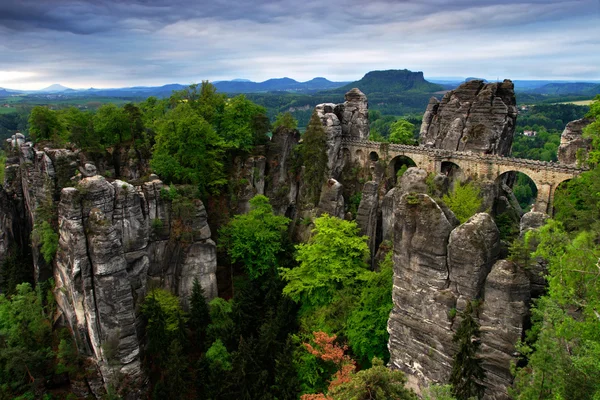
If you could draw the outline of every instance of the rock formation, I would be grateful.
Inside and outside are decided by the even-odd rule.
[[[568,123],[561,135],[561,142],[557,152],[558,162],[569,165],[577,165],[579,161],[585,160],[591,144],[591,139],[583,137],[583,129],[593,121],[586,118],[575,120]]]
[[[207,214],[202,201],[192,199],[175,207],[161,193],[168,189],[155,175],[139,186],[97,175],[97,167],[77,153],[63,149],[49,149],[39,150],[15,137],[9,143],[14,149],[8,160],[6,184],[0,191],[0,221],[3,233],[0,237],[0,252],[12,242],[21,245],[19,237],[28,236],[44,208],[57,204],[59,242],[58,249],[51,266],[45,262],[36,243],[32,245],[36,280],[43,280],[53,276],[55,283],[55,295],[62,320],[72,328],[79,351],[96,362],[106,382],[110,382],[117,372],[127,375],[135,385],[143,382],[140,354],[141,337],[139,309],[149,283],[167,289],[180,296],[185,307],[196,277],[209,297],[216,297],[216,250],[207,221]],[[27,234],[17,232],[15,221],[19,221]],[[112,343],[115,351],[107,352],[107,343]],[[78,168],[80,173],[75,177],[71,177]]]
[[[511,262],[506,260],[499,260],[493,267],[485,282],[485,297],[479,319],[481,332],[481,351],[485,373],[486,399],[501,400],[509,400],[507,389],[512,383],[511,364],[514,360],[515,344],[522,339],[525,327],[524,322],[528,319],[530,300],[530,283],[525,271],[519,268]]]
[[[368,102],[366,97],[358,88],[353,88],[345,94],[345,102],[340,104],[326,103],[317,105],[315,109],[322,122],[327,136],[328,152],[328,167],[330,176],[338,180],[343,166],[343,160],[340,151],[341,137],[361,139],[368,139],[369,135]]]
[[[447,92],[441,101],[434,98],[430,100],[423,118],[420,134],[420,144],[441,149],[479,152],[486,154],[508,155],[511,148],[517,112],[513,83],[509,80],[505,80],[501,83],[485,83],[480,80],[474,80],[461,84],[457,89]]]
[[[506,399],[506,388],[511,384],[510,363],[514,356],[515,344],[524,332],[530,296],[530,281],[526,273],[507,261],[497,261],[500,253],[499,231],[490,215],[486,213],[476,214],[459,226],[452,212],[424,193],[424,170],[408,169],[402,177],[399,188],[394,189],[394,265],[393,308],[388,322],[390,359],[390,366],[406,371],[411,386],[418,389],[433,383],[447,383],[450,374],[456,347],[452,340],[457,327],[456,314],[464,309],[467,301],[478,300],[485,306],[480,310],[482,357],[487,376],[485,399]],[[529,216],[526,220],[537,220],[536,216]]]

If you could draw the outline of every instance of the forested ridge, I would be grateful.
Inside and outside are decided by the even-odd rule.
[[[206,302],[202,287],[195,281],[186,312],[179,298],[159,287],[149,289],[140,307],[145,341],[142,358],[148,381],[147,397],[158,399],[416,399],[416,394],[406,387],[405,374],[383,367],[389,359],[387,321],[392,305],[393,260],[391,250],[373,266],[367,237],[360,235],[357,223],[324,214],[296,223],[310,225],[312,233],[305,243],[295,243],[289,234],[291,219],[273,212],[272,199],[259,195],[251,199],[249,213],[221,216],[215,236],[221,260],[231,271],[231,285],[226,295]],[[532,327],[518,348],[521,359],[515,366],[515,383],[512,395],[519,399],[597,399],[600,394],[600,275],[599,271],[600,211],[600,99],[589,108],[569,105],[532,106],[519,123],[513,146],[513,156],[551,161],[555,156],[564,123],[587,114],[596,120],[585,129],[594,144],[588,160],[591,170],[566,184],[555,196],[556,216],[541,229],[513,242],[511,257],[521,269],[542,258],[547,264],[548,291],[532,305]],[[57,110],[34,106],[28,117],[28,134],[38,146],[78,148],[102,158],[109,153],[118,167],[121,148],[135,154],[134,159],[148,160],[151,168],[170,188],[159,193],[184,215],[193,199],[209,200],[232,196],[234,183],[229,179],[235,155],[245,155],[268,143],[275,129],[295,129],[298,123],[290,114],[273,115],[244,95],[228,98],[206,82],[176,92],[168,99],[149,98],[139,103],[101,105],[95,113],[72,108]],[[2,266],[0,305],[0,399],[61,398],[77,398],[64,390],[64,383],[86,373],[88,360],[80,356],[68,330],[53,323],[55,307],[51,280],[34,283],[24,248],[19,255],[7,258]],[[449,386],[432,386],[424,395],[433,400],[478,398],[482,396],[477,358],[478,327],[474,318],[478,304],[469,305],[461,314],[456,340],[459,351]],[[308,198],[316,204],[327,164],[325,132],[313,109],[296,156],[298,165],[303,165]],[[415,144],[421,117],[406,115],[404,119],[371,111],[371,136],[378,141]],[[463,223],[477,211],[479,192],[470,185],[457,184],[443,200]],[[58,242],[56,209],[50,200],[45,218],[34,229],[31,239],[40,242],[47,262],[51,262]],[[119,376],[106,394],[107,399],[127,398],[127,378]],[[114,343],[106,342],[105,354],[115,354]],[[9,124],[24,129],[24,122],[17,118]],[[536,130],[534,138],[521,135],[523,130]],[[182,228],[180,239],[185,240],[186,231]]]

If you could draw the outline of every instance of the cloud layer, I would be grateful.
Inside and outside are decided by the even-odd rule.
[[[126,2],[115,0],[2,0],[0,7],[0,87],[37,88],[56,82],[72,87],[112,87],[197,82],[204,79],[215,80],[241,78],[256,80],[287,76],[300,80],[321,76],[334,80],[356,80],[369,70],[399,68],[424,71],[425,76],[477,76],[489,78],[536,79],[600,79],[600,58],[597,45],[600,34],[600,2],[596,0],[532,0],[528,2],[467,0],[443,1],[439,0],[319,1],[260,0],[250,1],[139,0]]]

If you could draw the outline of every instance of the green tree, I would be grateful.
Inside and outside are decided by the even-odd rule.
[[[355,222],[342,220],[325,214],[314,220],[315,227],[312,235],[308,242],[296,246],[297,252],[296,259],[300,265],[295,268],[281,268],[281,277],[288,282],[282,292],[289,296],[295,301],[314,307],[330,304],[339,291],[345,287],[354,285],[357,277],[363,275],[368,267],[366,261],[369,255],[366,236],[358,236],[359,229]]]
[[[52,365],[54,357],[52,350],[52,324],[42,300],[43,298],[41,287],[34,291],[29,283],[17,285],[15,294],[8,298],[3,294],[0,295],[0,398],[13,398],[32,388],[35,381],[41,380],[52,371]]]
[[[35,106],[31,111],[28,121],[29,125],[29,132],[35,143],[44,140],[51,140],[57,142],[61,142],[65,140],[66,132],[64,127],[59,120],[57,113],[44,106]]]
[[[462,183],[457,181],[454,185],[452,192],[443,196],[444,203],[450,208],[461,223],[465,222],[481,209],[482,200],[479,188],[473,183]]]
[[[249,151],[254,144],[255,139],[259,137],[259,133],[255,133],[255,129],[265,129],[256,123],[260,122],[259,116],[264,116],[266,119],[266,109],[257,105],[250,101],[243,95],[240,95],[228,100],[225,104],[219,128],[219,131],[227,147]],[[262,132],[264,137],[268,130]]]
[[[468,301],[464,311],[460,313],[462,319],[458,328],[453,338],[453,342],[458,343],[458,352],[454,357],[450,380],[452,387],[452,393],[458,400],[468,400],[474,397],[481,399],[485,389],[482,383],[485,376],[481,360],[477,355],[480,345],[480,334],[479,325],[473,315],[475,311],[472,302]]]
[[[196,113],[188,103],[181,103],[167,113],[163,119],[157,124],[156,141],[152,158],[150,165],[157,174],[167,182],[196,184],[202,193],[218,191],[220,187],[226,183],[223,167],[223,142],[208,122]]]
[[[393,270],[392,251],[390,251],[382,263],[378,272],[372,271],[368,272],[365,279],[360,284],[360,293],[355,304],[348,317],[346,328],[344,332],[350,346],[358,361],[363,365],[368,366],[373,357],[383,358],[385,362],[390,357],[387,348],[389,336],[387,329],[387,322],[393,306],[392,298],[393,276]]]
[[[124,105],[123,110],[128,121],[130,136],[134,141],[140,137],[144,129],[141,109],[136,105],[132,103],[128,103]]]
[[[350,375],[350,380],[330,389],[328,395],[334,400],[386,400],[390,399],[399,400],[417,400],[418,398],[413,391],[405,387],[406,381],[405,375],[400,371],[390,369],[386,367],[381,359],[373,358],[371,368],[365,369]]]
[[[279,113],[276,117],[275,121],[273,124],[273,128],[274,130],[280,127],[284,127],[287,129],[292,130],[297,129],[298,123],[298,121],[294,118],[290,112],[285,112],[287,113]]]
[[[327,141],[326,134],[320,119],[315,111],[313,113],[306,131],[303,135],[300,150],[304,164],[304,179],[309,200],[316,204],[318,203],[320,195],[321,187],[325,178],[325,174],[327,170]]]
[[[67,109],[58,111],[58,116],[61,123],[65,128],[68,133],[69,140],[82,149],[87,150],[96,150],[100,148],[100,143],[97,135],[95,135],[93,123],[94,115],[90,112],[84,112],[74,107],[70,107]]]
[[[93,118],[94,128],[94,132],[97,134],[101,144],[106,147],[110,147],[118,145],[122,143],[130,138],[130,125],[127,115],[123,109],[111,103],[100,106]]]
[[[284,243],[287,236],[288,218],[274,215],[268,198],[262,195],[258,195],[250,200],[250,210],[248,214],[237,215],[220,231],[221,239],[220,246],[225,249],[233,262],[241,262],[251,279],[255,279],[270,271],[275,272],[278,265],[278,259],[285,248]]]
[[[588,126],[584,128],[584,136],[590,138],[592,141],[592,149],[588,155],[588,163],[593,166],[599,165],[600,161],[600,95],[597,95],[594,102],[590,106],[590,110],[586,116],[593,120]]]
[[[413,132],[415,126],[408,121],[404,119],[398,119],[397,121],[393,122],[390,126],[389,140],[391,143],[402,144],[414,144]]]
[[[226,96],[217,92],[216,87],[208,81],[202,81],[201,85],[193,84],[179,91],[174,91],[169,100],[174,109],[181,104],[187,104],[203,119],[213,126],[218,132],[220,120],[226,101]]]
[[[210,311],[204,295],[204,291],[197,278],[194,278],[191,297],[190,298],[190,311],[189,320],[190,326],[194,333],[197,350],[201,352],[204,350],[204,344],[206,337],[206,330],[210,322]]]

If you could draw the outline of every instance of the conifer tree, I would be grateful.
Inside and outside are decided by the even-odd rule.
[[[210,322],[209,308],[204,295],[204,290],[196,277],[193,283],[192,292],[190,300],[190,326],[194,333],[195,344],[200,352],[204,351],[204,343],[206,335],[206,329]]]
[[[465,309],[461,314],[462,320],[453,338],[453,342],[458,343],[458,351],[454,358],[453,366],[450,378],[450,383],[452,386],[452,394],[459,400],[465,400],[473,398],[481,399],[484,393],[484,387],[482,383],[485,373],[482,367],[482,360],[476,356],[480,346],[479,336],[480,332],[479,325],[473,316],[474,311],[472,303],[468,302]]]

